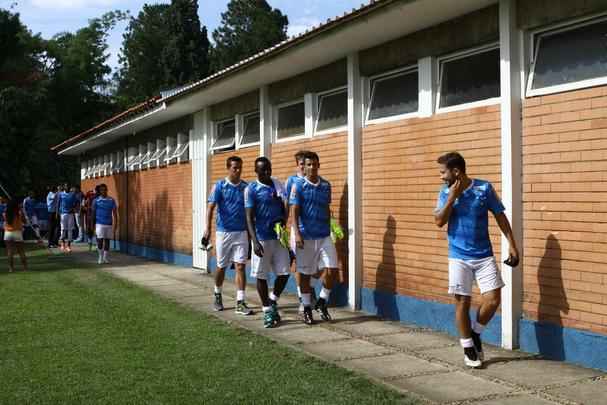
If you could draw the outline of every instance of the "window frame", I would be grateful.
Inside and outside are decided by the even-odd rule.
[[[365,94],[368,95],[366,101],[363,125],[369,125],[378,124],[412,118],[419,117],[420,95],[419,85],[420,83],[420,74],[419,63],[414,64],[384,72],[368,77],[365,82]],[[412,74],[413,72],[417,72],[418,82],[418,88],[417,92],[418,100],[418,107],[417,111],[413,112],[395,115],[372,119],[369,118],[374,94],[375,96],[374,82],[390,79],[402,74],[403,75]]]
[[[273,121],[272,119],[273,127],[273,143],[281,143],[305,139],[309,139],[314,135],[306,133],[305,127],[306,117],[306,102],[305,97],[301,97],[291,101],[275,105],[273,109]],[[282,139],[278,139],[278,129],[279,109],[284,108],[301,103],[304,105],[304,133],[295,135]]]
[[[241,143],[242,140],[245,134],[245,126],[247,119],[253,116],[258,116],[261,122],[260,110],[256,110],[251,112],[235,116],[236,128],[235,134],[236,138],[236,150],[243,148],[255,146],[259,146],[261,142],[261,130],[260,133],[260,140],[256,142],[248,143]]]
[[[446,63],[498,49],[500,49],[500,42],[492,42],[492,43],[448,54],[436,58],[437,85],[436,90],[435,113],[438,114],[475,108],[483,106],[489,106],[499,104],[501,103],[501,88],[500,91],[500,96],[446,107],[440,107],[442,81],[444,72],[443,65]],[[501,74],[499,78],[501,84]]]
[[[314,115],[313,136],[320,136],[328,134],[337,133],[347,131],[348,124],[347,95],[347,86],[339,86],[341,87],[334,88],[330,90],[317,93],[314,96],[314,102],[313,109]],[[329,96],[344,92],[345,90],[346,96],[346,124],[341,126],[335,127],[330,128],[319,131],[317,130],[319,121],[322,97]]]
[[[212,135],[211,146],[210,150],[214,153],[219,152],[224,152],[232,150],[237,150],[238,135],[237,131],[238,125],[236,117],[232,117],[212,122]],[[229,121],[234,121],[234,136],[233,145],[229,147],[222,147],[218,148],[214,146],[218,132],[218,126]]]
[[[525,98],[545,95],[593,87],[607,84],[607,75],[598,78],[581,80],[564,84],[549,86],[536,89],[532,89],[534,74],[541,41],[545,37],[565,32],[574,30],[578,28],[607,21],[607,14],[601,12],[601,14],[574,19],[559,23],[550,25],[536,29],[530,32],[528,37],[529,55],[529,72],[525,89]]]

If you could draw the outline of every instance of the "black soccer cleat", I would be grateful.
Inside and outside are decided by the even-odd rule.
[[[313,318],[312,311],[311,307],[305,307],[303,312],[302,317],[303,322],[307,325],[312,325],[315,323]]]
[[[215,293],[214,295],[215,297],[213,307],[214,311],[223,311],[224,309],[224,307],[222,301],[222,294],[220,293]]]
[[[473,347],[467,347],[469,348],[464,348],[464,362],[466,366],[473,368],[479,368],[482,366],[482,362],[479,358],[475,348]]]
[[[482,345],[482,341],[479,333],[478,335],[473,329],[471,333],[471,334],[478,357],[480,361],[484,361],[484,355]]]
[[[332,319],[328,311],[327,304],[324,298],[319,298],[316,303],[315,306],[315,310],[321,314],[321,319],[324,321],[331,321]]]

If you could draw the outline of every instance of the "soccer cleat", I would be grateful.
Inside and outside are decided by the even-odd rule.
[[[236,306],[235,313],[247,316],[253,314],[253,312],[247,305],[245,301],[238,301]]]
[[[482,366],[482,362],[479,358],[475,348],[473,347],[467,347],[469,348],[464,348],[464,361],[466,366],[473,368],[479,368]]]
[[[107,258],[103,258],[103,263],[106,264],[110,264],[110,262]]]
[[[274,313],[276,322],[280,323],[281,322],[281,318],[280,314],[278,310],[277,302],[275,301],[270,300],[270,304]]]
[[[224,309],[224,307],[222,301],[222,297],[221,293],[216,293],[214,294],[215,298],[213,306],[214,311],[223,311]]]
[[[481,362],[484,361],[484,356],[480,334],[478,334],[472,330],[471,334],[478,357]]]
[[[97,262],[98,262],[99,265],[103,264],[103,260],[102,257],[99,257]]]
[[[275,327],[275,322],[274,315],[272,310],[265,312],[264,313],[264,328],[271,328]]]
[[[302,318],[303,322],[307,325],[312,325],[315,323],[313,318],[312,311],[311,307],[305,307],[303,313]]]
[[[327,306],[325,299],[321,298],[319,298],[316,303],[315,306],[315,310],[321,314],[321,319],[324,321],[331,321],[331,317],[328,311]]]

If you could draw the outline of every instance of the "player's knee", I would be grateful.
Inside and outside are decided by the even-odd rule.
[[[493,294],[488,295],[490,296],[485,297],[484,302],[488,305],[493,308],[498,308],[501,303],[501,296],[498,292]]]

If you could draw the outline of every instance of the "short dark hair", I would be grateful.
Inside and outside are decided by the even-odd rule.
[[[266,157],[265,156],[261,156],[257,158],[256,157],[255,164],[255,169],[256,167],[258,162],[264,162],[270,165],[272,165],[271,164],[270,160]]]
[[[463,173],[466,173],[466,164],[465,160],[462,155],[457,152],[450,152],[441,156],[437,159],[437,163],[443,164],[450,170],[457,168]]]
[[[230,168],[232,163],[232,162],[236,162],[242,164],[243,161],[242,160],[239,156],[231,156],[227,158],[226,163],[226,168]]]
[[[107,185],[104,183],[102,183],[97,186],[100,190],[101,188],[102,187],[106,187],[104,188],[108,189]]]
[[[315,161],[320,162],[320,160],[318,154],[314,152],[310,151],[306,151],[305,156],[304,154],[304,159],[317,160]]]
[[[299,150],[294,156],[296,163],[299,163],[299,161],[305,159],[305,155],[309,152],[305,150]]]

